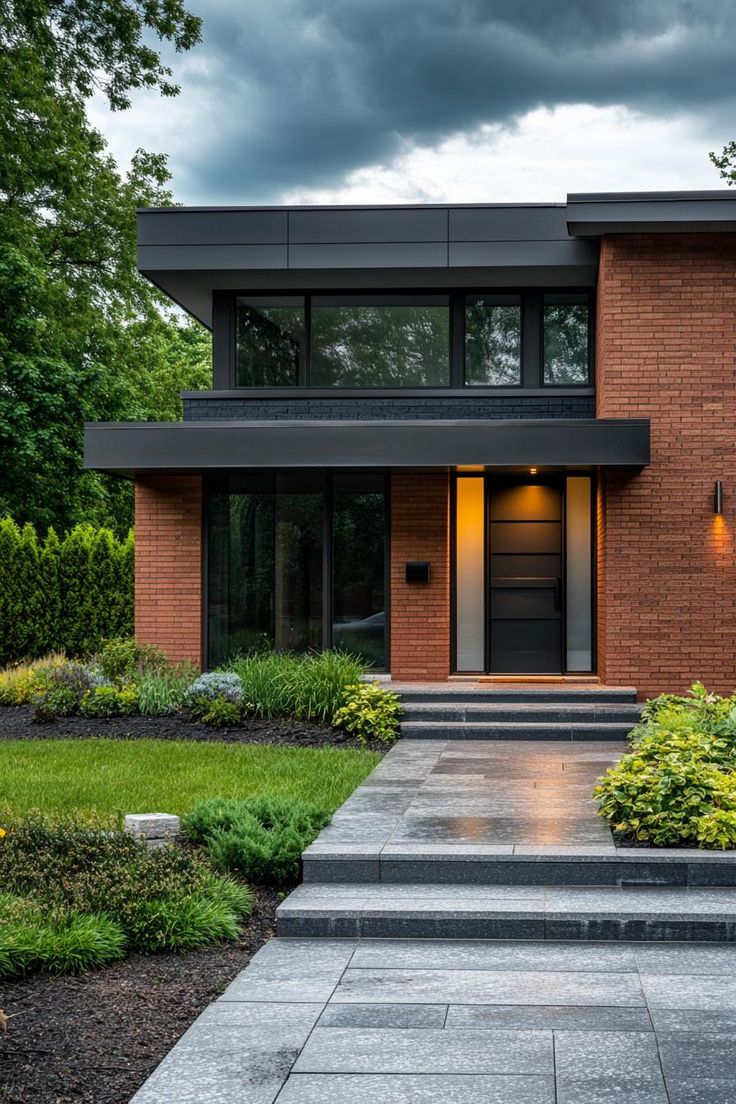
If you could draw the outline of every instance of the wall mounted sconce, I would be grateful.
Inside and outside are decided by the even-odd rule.
[[[719,480],[714,483],[713,513],[720,516],[723,512],[723,482]]]

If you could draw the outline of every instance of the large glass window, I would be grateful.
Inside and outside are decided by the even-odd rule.
[[[589,329],[587,296],[578,294],[545,294],[543,309],[543,344],[544,356],[543,374],[544,384],[568,385],[586,385],[589,381]]]
[[[361,297],[313,296],[311,302],[310,383],[316,387],[398,387],[445,386],[449,384],[450,351],[449,334],[449,296],[373,296]]]
[[[351,487],[350,483],[335,477],[332,520],[333,536],[333,646],[358,655],[378,669],[385,667],[386,608],[385,603],[385,539],[386,527],[384,494],[381,487],[376,488],[375,479]]]
[[[236,381],[238,386],[261,387],[295,386],[304,381],[305,351],[305,314],[304,297],[239,297],[236,303]]]
[[[519,296],[477,296],[466,296],[465,303],[465,384],[470,385],[495,386],[517,386],[521,384],[521,301]]]
[[[251,388],[391,389],[420,388],[497,388],[584,387],[590,385],[590,325],[588,292],[526,290],[512,292],[373,294],[368,293],[235,296],[234,385]],[[215,343],[226,340],[232,346],[232,334],[215,331]]]
[[[233,656],[266,647],[284,651],[303,652],[332,646],[355,653],[379,670],[385,666],[386,647],[385,574],[386,521],[383,476],[316,476],[283,474],[213,480],[208,490],[207,549],[208,664],[215,667]]]

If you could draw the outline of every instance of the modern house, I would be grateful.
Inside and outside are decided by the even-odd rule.
[[[567,675],[636,686],[641,695],[684,688],[695,678],[729,692],[736,683],[736,580],[733,539],[736,504],[736,192],[569,195],[566,203],[383,207],[265,207],[144,209],[139,212],[139,270],[213,333],[213,390],[185,394],[183,422],[88,424],[85,466],[136,480],[136,633],[205,667],[265,642],[279,649],[347,648],[399,680],[444,680],[451,676]]]

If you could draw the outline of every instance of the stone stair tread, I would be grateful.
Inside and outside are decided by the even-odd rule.
[[[631,730],[631,722],[589,721],[487,721],[427,720],[421,721],[409,720],[401,722],[401,733],[404,738],[436,738],[460,740],[487,739],[573,739],[575,734],[583,738],[620,740],[625,738]]]
[[[736,941],[736,888],[540,887],[519,886],[373,885],[332,884],[328,886],[306,884],[294,891],[277,909],[278,934],[285,936],[423,937],[446,938],[455,934],[470,938],[627,939],[641,940]]]

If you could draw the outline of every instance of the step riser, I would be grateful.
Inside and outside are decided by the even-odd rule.
[[[576,710],[554,707],[543,708],[485,707],[467,707],[463,705],[429,706],[417,706],[410,704],[404,705],[403,718],[405,722],[482,722],[575,723],[579,724],[614,723],[628,724],[632,728],[639,720],[639,711],[634,707],[602,707]]]
[[[303,881],[308,884],[373,884],[378,883],[398,885],[422,884],[453,885],[505,885],[530,886],[680,888],[736,888],[736,862],[699,862],[695,860],[686,862],[586,861],[471,860],[449,859],[424,860],[408,859],[307,859],[303,859]]]
[[[631,724],[602,725],[568,724],[526,724],[511,725],[484,723],[458,723],[454,725],[450,722],[402,722],[401,735],[403,739],[442,740],[481,740],[498,741],[502,740],[605,741],[621,742],[626,739],[632,728]]]
[[[300,938],[441,939],[516,940],[686,942],[736,942],[736,921],[712,919],[705,917],[677,920],[660,917],[638,919],[549,917],[545,918],[499,918],[467,917],[458,914],[444,917],[410,916],[400,917],[378,916],[338,916],[280,917],[277,924],[278,937]]]
[[[590,691],[581,690],[571,691],[461,690],[448,689],[439,691],[400,690],[399,694],[404,704],[422,703],[427,704],[437,703],[460,704],[487,703],[510,704],[547,704],[563,706],[569,704],[636,704],[636,691],[624,690]]]

